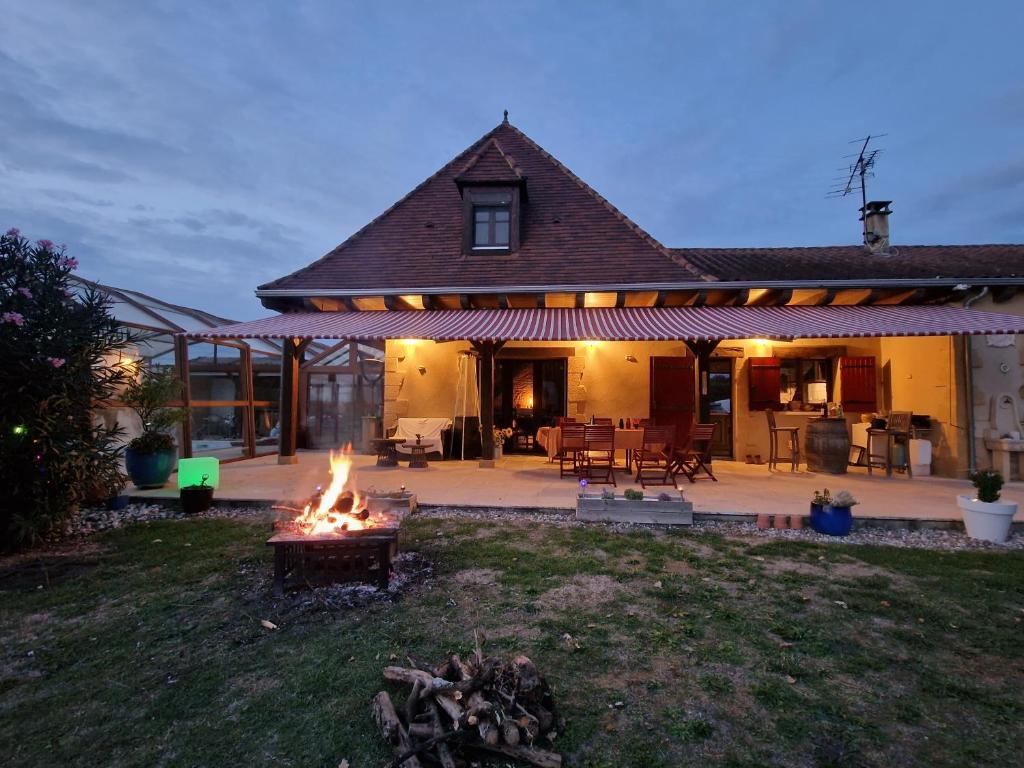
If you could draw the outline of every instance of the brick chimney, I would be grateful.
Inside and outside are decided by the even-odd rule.
[[[869,201],[860,210],[863,223],[863,234],[865,247],[870,253],[885,255],[889,253],[890,247],[889,224],[888,218],[891,214],[889,207],[892,201]]]

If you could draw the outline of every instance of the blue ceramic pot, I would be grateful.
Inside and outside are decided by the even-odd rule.
[[[810,523],[813,530],[820,533],[833,536],[845,536],[850,533],[852,526],[852,514],[851,507],[837,507],[830,505],[810,504]]]
[[[161,487],[165,485],[174,467],[176,456],[176,449],[170,449],[154,453],[140,453],[129,448],[125,453],[126,470],[135,486],[141,489]]]

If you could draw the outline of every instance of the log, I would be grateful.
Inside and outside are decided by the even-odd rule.
[[[455,768],[455,763],[447,744],[443,741],[444,733],[445,733],[441,723],[441,717],[438,707],[435,703],[431,702],[427,706],[432,717],[433,729],[433,738],[435,739],[437,756],[443,768]]]
[[[466,746],[495,754],[499,754],[526,762],[538,768],[561,768],[562,762],[561,756],[557,753],[526,746],[513,746],[506,744],[498,744],[494,745],[473,743]]]
[[[481,719],[477,726],[478,732],[482,741],[488,745],[496,745],[499,741],[499,732],[497,726],[489,720],[485,719]]]
[[[432,723],[412,723],[408,728],[409,735],[418,739],[428,739],[434,737],[434,729]]]
[[[442,694],[434,696],[434,700],[441,708],[453,721],[453,728],[458,729],[465,719],[465,712],[461,705],[450,697]]]
[[[412,724],[417,713],[420,694],[423,686],[421,680],[416,680],[414,684],[411,692],[407,698],[405,704],[405,718],[407,723]]]
[[[525,700],[539,697],[542,689],[542,682],[540,674],[534,663],[524,655],[518,655],[511,662],[516,675],[517,683],[517,694]]]
[[[401,756],[415,748],[409,735],[402,724],[388,694],[382,691],[374,697],[371,708],[373,716],[383,736],[393,747],[396,753]],[[416,755],[411,755],[395,764],[408,768],[423,768]]]
[[[507,744],[511,746],[517,746],[520,741],[520,733],[517,725],[512,719],[505,719],[501,726],[501,732],[502,740]]]
[[[420,670],[410,669],[394,666],[386,666],[383,671],[384,678],[393,682],[402,682],[410,685],[414,685],[416,680],[420,680],[423,685],[429,686],[433,680],[433,676]]]

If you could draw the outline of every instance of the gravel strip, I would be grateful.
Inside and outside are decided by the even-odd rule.
[[[830,537],[807,528],[800,530],[758,529],[754,523],[701,521],[684,530],[715,532],[728,536],[758,539],[777,539],[803,541],[831,545],[872,545],[952,551],[981,550],[993,551],[1024,550],[1024,534],[1014,533],[1006,543],[998,544],[972,539],[959,531],[864,528],[856,530],[846,537]],[[194,518],[269,519],[273,514],[269,508],[250,506],[241,507],[217,506],[195,516],[186,516],[180,510],[155,504],[132,504],[122,510],[85,509],[67,526],[66,536],[79,537],[140,522]],[[612,531],[623,532],[640,529],[663,531],[665,527],[622,523],[595,523],[578,521],[571,510],[536,512],[510,509],[484,508],[433,507],[419,512],[416,516],[432,519],[463,519],[494,522],[523,521],[566,527],[584,527],[601,526]]]

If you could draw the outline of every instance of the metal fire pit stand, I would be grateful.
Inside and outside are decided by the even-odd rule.
[[[306,535],[290,532],[277,532],[267,541],[267,545],[274,547],[274,573],[273,592],[276,597],[282,597],[287,586],[300,584],[317,585],[348,582],[363,582],[374,583],[381,588],[387,588],[392,559],[397,550],[398,536],[397,530],[370,529],[341,536],[333,535]]]

